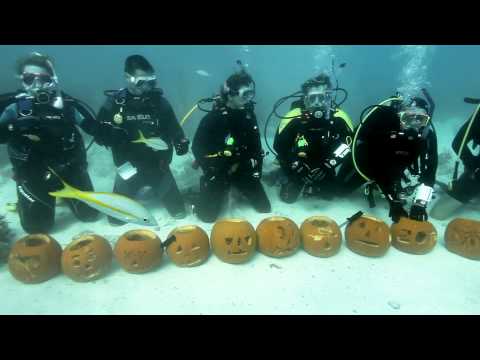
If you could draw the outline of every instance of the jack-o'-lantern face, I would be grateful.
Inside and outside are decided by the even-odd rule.
[[[349,224],[346,229],[346,242],[349,249],[361,255],[372,257],[377,257],[382,256],[386,253],[390,246],[390,230],[386,223],[373,217],[363,215],[363,216]]]
[[[175,229],[168,235],[167,239],[173,239],[167,246],[167,253],[171,259],[176,265],[189,267],[198,265],[204,262],[208,258],[209,252],[209,242],[208,235],[199,226],[183,226]]]
[[[116,259],[127,272],[134,273],[144,273],[153,269],[160,265],[163,253],[163,247],[160,239],[153,231],[143,230],[132,230],[127,232],[121,236],[115,245],[114,252]]]
[[[437,233],[434,227],[431,223],[426,221],[422,222],[402,217],[398,223],[392,224],[391,229],[392,241],[392,245],[399,250],[407,253],[416,254],[425,254],[432,250],[436,243]]]
[[[62,266],[63,272],[73,280],[82,282],[96,280],[106,273],[110,267],[113,256],[113,252],[110,244],[106,239],[94,234],[80,235],[70,244],[66,247],[62,254]]]
[[[61,260],[62,248],[55,239],[45,234],[31,234],[17,241],[13,246],[9,256],[8,263],[11,274],[18,280],[25,283],[39,283],[48,280],[61,272]]]
[[[264,219],[257,227],[258,246],[260,251],[268,256],[277,257],[283,257],[288,256],[297,251],[300,245],[300,233],[297,225],[290,219],[283,217],[269,217],[271,218]]]
[[[340,229],[336,222],[327,217],[321,216],[314,216],[305,220],[302,224],[300,230],[304,249],[311,255],[321,257],[329,257],[334,255],[339,251],[342,240],[342,234]]]
[[[257,239],[255,230],[251,224],[244,220],[238,219],[227,219],[216,222],[212,230],[211,236],[212,248],[216,256],[223,261],[228,263],[237,264],[246,262],[254,255],[257,244]]]
[[[445,232],[445,244],[447,249],[452,252],[464,257],[476,260],[480,260],[480,221],[476,221],[468,219],[457,218],[451,221],[448,225]]]

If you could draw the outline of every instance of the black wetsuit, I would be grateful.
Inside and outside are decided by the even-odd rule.
[[[181,217],[185,216],[185,205],[169,166],[172,160],[174,146],[178,155],[184,155],[188,150],[188,142],[169,102],[162,96],[162,92],[157,89],[141,96],[131,95],[125,88],[109,95],[99,112],[98,119],[101,123],[104,130],[103,137],[98,140],[111,148],[114,162],[117,168],[129,162],[138,172],[126,180],[117,173],[113,192],[130,197],[135,197],[139,190],[146,186],[151,186],[165,205],[170,215]],[[146,138],[160,137],[165,143],[166,150],[156,151],[143,143],[131,143],[139,138],[140,130]],[[121,224],[123,222],[109,217],[111,223]]]
[[[255,114],[252,106],[241,110],[235,110],[219,105],[202,119],[196,132],[192,145],[192,150],[197,161],[204,173],[200,181],[200,198],[196,208],[196,213],[201,220],[207,222],[214,222],[218,216],[230,186],[235,186],[251,203],[258,212],[266,213],[271,211],[271,206],[260,179],[262,171],[263,157],[259,130]],[[224,156],[225,149],[229,151],[232,156]]]
[[[467,145],[468,143],[473,142],[473,147],[478,147],[480,144],[480,112],[478,112],[476,119],[474,119],[461,154],[461,160],[464,166],[464,172],[457,180],[453,181],[449,194],[459,201],[466,203],[480,194],[480,155],[474,155]],[[471,116],[464,125],[460,129],[453,141],[452,146],[453,150],[458,154],[460,150],[460,147],[469,124]]]
[[[80,104],[67,95],[63,94],[64,106],[59,109],[54,107],[51,103],[40,104],[30,97],[24,95],[12,101],[5,109],[0,117],[0,143],[7,143],[9,157],[13,166],[14,176],[17,186],[18,203],[17,207],[23,229],[28,233],[49,232],[54,224],[55,210],[55,198],[47,194],[63,187],[58,178],[49,171],[50,166],[65,182],[81,190],[92,191],[93,187],[87,171],[86,152],[83,139],[77,127],[78,126],[94,137],[99,129],[98,124],[92,115]],[[98,212],[78,200],[66,199],[67,203],[77,218],[82,221],[93,221],[97,218]]]
[[[390,215],[395,222],[402,216],[408,216],[400,198],[400,185],[407,169],[413,175],[418,175],[420,182],[433,188],[435,182],[438,160],[436,132],[431,122],[427,126],[420,137],[415,133],[401,131],[399,118],[395,109],[391,107],[375,108],[375,110],[361,127],[355,146],[355,156],[357,165],[361,172],[377,184],[390,203]],[[343,194],[349,194],[367,181],[355,170],[351,153],[342,166],[337,179],[341,179],[340,190]]]
[[[306,185],[311,192],[326,198],[332,198],[332,188],[335,184],[336,178],[335,168],[342,163],[338,160],[334,167],[328,164],[329,160],[334,159],[334,151],[342,144],[346,144],[351,142],[353,135],[352,131],[341,117],[335,117],[332,111],[328,120],[322,117],[318,119],[312,116],[307,112],[302,111],[302,115],[291,120],[284,128],[277,130],[274,141],[274,148],[278,155],[277,158],[287,179],[281,184],[280,196],[282,200],[288,203],[294,203]]]

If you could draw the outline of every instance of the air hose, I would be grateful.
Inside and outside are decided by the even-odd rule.
[[[451,182],[450,181],[449,188],[451,189],[453,185],[453,183],[457,180],[458,176],[458,171],[461,158],[464,148],[472,126],[480,110],[480,100],[477,101],[479,102],[474,102],[475,99],[467,98],[463,99],[467,103],[474,104],[478,104],[470,120],[467,128],[463,137],[459,150],[457,160],[456,160]]]

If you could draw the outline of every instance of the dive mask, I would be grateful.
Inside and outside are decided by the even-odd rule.
[[[310,92],[306,95],[304,100],[306,108],[312,115],[316,118],[328,117],[330,110],[332,102],[332,91],[325,90],[321,91],[314,91]]]
[[[248,102],[252,101],[255,96],[255,89],[253,85],[251,83],[250,86],[246,87],[245,86],[240,88],[238,91],[238,96],[240,96],[244,101]]]
[[[412,129],[419,130],[427,125],[431,118],[431,117],[422,110],[413,110],[409,109],[404,111],[399,112],[399,115],[401,126],[406,129]]]
[[[53,90],[56,86],[56,78],[48,73],[40,73],[24,72],[21,76],[22,82],[25,89],[26,90],[31,93],[35,93],[41,91],[46,91]]]
[[[157,78],[156,79],[156,75],[152,75],[148,76],[140,76],[134,77],[136,76],[131,76],[128,78],[129,82],[139,88],[151,87],[151,88],[155,87]]]
[[[330,91],[319,91],[315,92],[312,92],[308,93],[305,97],[305,104],[307,108],[322,108],[327,109],[331,107],[332,99],[332,92]]]

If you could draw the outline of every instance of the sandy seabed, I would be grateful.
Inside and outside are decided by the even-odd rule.
[[[77,283],[62,274],[42,284],[26,285],[13,279],[5,264],[0,266],[0,314],[480,314],[480,263],[451,253],[445,248],[443,236],[448,222],[430,219],[438,231],[438,245],[427,255],[409,255],[391,247],[385,256],[378,258],[367,258],[351,252],[343,242],[339,253],[329,258],[318,258],[309,255],[302,249],[290,257],[277,259],[258,253],[247,264],[233,265],[223,263],[212,254],[204,264],[193,268],[178,268],[164,255],[162,265],[150,273],[135,275],[123,271],[115,260],[110,272],[104,278],[88,283]],[[274,215],[287,216],[300,225],[308,217],[315,215],[329,216],[340,224],[359,210],[382,219],[390,225],[385,201],[379,201],[376,208],[370,209],[360,192],[348,199],[337,199],[331,202],[303,198],[293,205],[284,204],[279,200],[277,187],[267,187],[273,210],[271,214],[258,214],[247,204],[230,199],[221,217],[243,217],[256,226],[265,217]],[[77,222],[66,206],[60,206],[57,210],[55,230],[51,234],[64,248],[78,233],[92,231],[106,238],[113,245],[121,234],[139,226],[130,224],[119,227],[111,227],[104,216],[96,222],[88,224]],[[95,144],[89,152],[90,172],[97,191],[111,191],[114,177],[114,167],[109,153]],[[180,225],[197,224],[209,234],[213,225],[202,223],[193,215],[178,221],[170,219],[165,209],[157,205],[152,211],[160,224],[157,233],[163,241],[173,228]],[[189,167],[193,159],[190,154],[181,158],[176,157],[172,165],[173,172],[181,190],[197,184],[200,173]],[[16,201],[15,183],[4,179],[0,182],[1,206]],[[16,213],[7,212],[6,216],[17,238],[24,236]],[[438,179],[448,181],[453,165],[453,158],[440,164]],[[470,207],[462,210],[456,216],[478,219],[478,208]],[[440,152],[448,152],[451,140],[439,138]],[[265,166],[267,172],[274,167],[269,156]],[[9,165],[2,169],[7,173]]]

